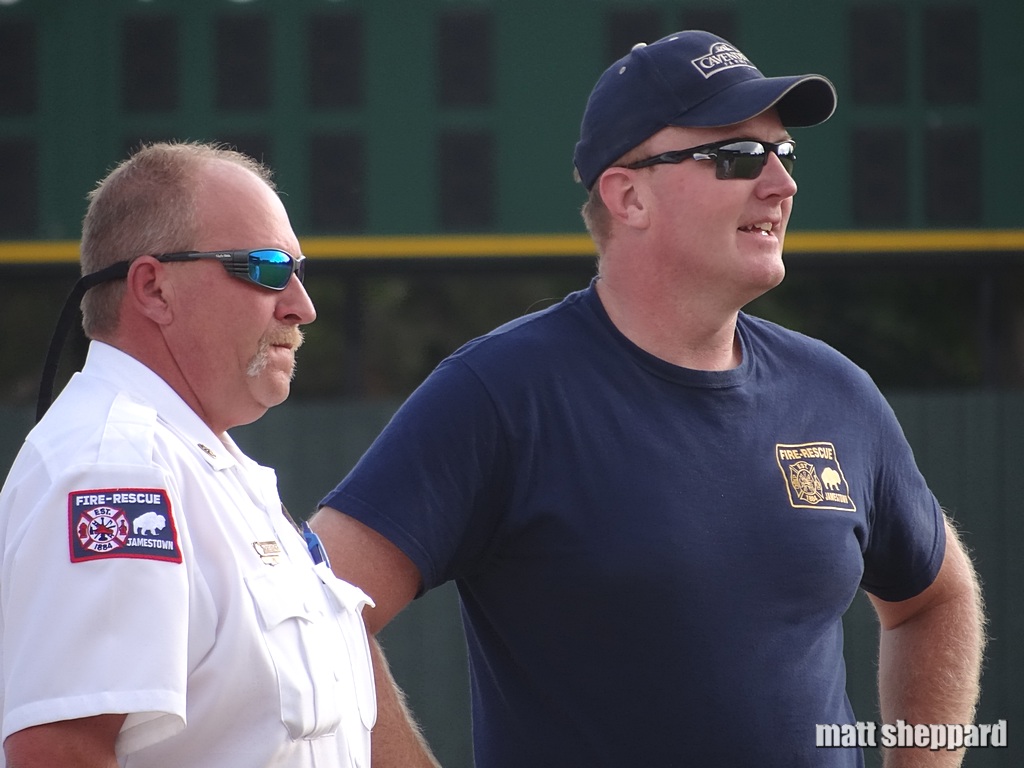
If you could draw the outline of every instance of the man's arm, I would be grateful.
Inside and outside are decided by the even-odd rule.
[[[420,574],[415,565],[391,542],[365,525],[331,508],[323,508],[310,519],[310,525],[320,538],[329,556],[333,570],[338,577],[361,588],[374,600],[375,607],[364,607],[363,618],[369,632],[377,702],[377,719],[371,735],[372,768],[439,768],[439,763],[433,755],[405,703],[405,696],[394,681],[383,653],[374,636],[415,597],[420,587]]]
[[[979,694],[980,671],[985,640],[983,608],[979,584],[973,567],[953,528],[947,521],[945,557],[935,581],[919,595],[901,602],[888,602],[870,596],[881,623],[879,667],[879,687],[882,720],[888,724],[900,720],[916,724],[972,723]],[[961,765],[965,751],[894,748],[885,754],[885,768],[943,768]]]
[[[4,742],[4,753],[8,768],[90,768],[118,768],[114,747],[116,738],[125,719],[124,714],[108,714],[45,724],[24,729],[11,734]]]

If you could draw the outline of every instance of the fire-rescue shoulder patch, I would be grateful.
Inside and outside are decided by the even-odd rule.
[[[69,539],[71,562],[79,562],[118,557],[157,560],[182,563],[182,556],[176,527],[167,493],[164,489],[131,488],[73,490],[68,496]]]

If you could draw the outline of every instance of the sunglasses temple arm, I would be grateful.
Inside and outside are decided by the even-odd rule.
[[[37,423],[42,419],[52,402],[52,392],[59,366],[60,356],[71,325],[75,318],[82,298],[89,289],[101,283],[126,277],[130,263],[126,261],[115,264],[79,279],[73,287],[66,300],[53,333],[44,363],[37,400],[36,419]]]
[[[245,278],[250,275],[249,255],[247,251],[244,255],[218,256],[218,260],[228,272],[234,275]]]

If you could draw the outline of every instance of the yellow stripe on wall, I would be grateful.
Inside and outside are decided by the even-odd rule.
[[[306,257],[322,260],[340,259],[479,258],[566,256],[594,256],[594,248],[591,239],[585,234],[497,234],[493,235],[455,235],[312,237],[301,240]],[[844,231],[792,232],[786,238],[786,253],[845,253],[1024,252],[1024,230],[922,230],[918,231]],[[78,242],[68,240],[54,241],[0,241],[0,264],[38,264],[76,262],[78,258]]]

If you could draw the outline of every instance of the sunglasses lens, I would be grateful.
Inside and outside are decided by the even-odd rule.
[[[722,179],[741,178],[739,179],[753,179],[759,176],[767,161],[768,151],[762,143],[753,141],[739,141],[722,146],[717,149],[717,178]],[[795,145],[789,142],[784,142],[779,145],[776,153],[785,170],[792,176],[795,158]]]
[[[786,141],[779,146],[777,152],[780,161],[789,175],[793,175],[793,171],[796,157],[795,152],[795,145]]]
[[[293,260],[290,255],[282,251],[274,249],[254,250],[249,255],[249,276],[254,282],[265,287],[279,290],[286,287],[293,272]]]
[[[717,148],[717,178],[722,179],[730,179],[734,178],[749,179],[756,178],[760,173],[765,163],[766,155],[765,147],[758,142],[748,141],[741,141],[728,144]]]

